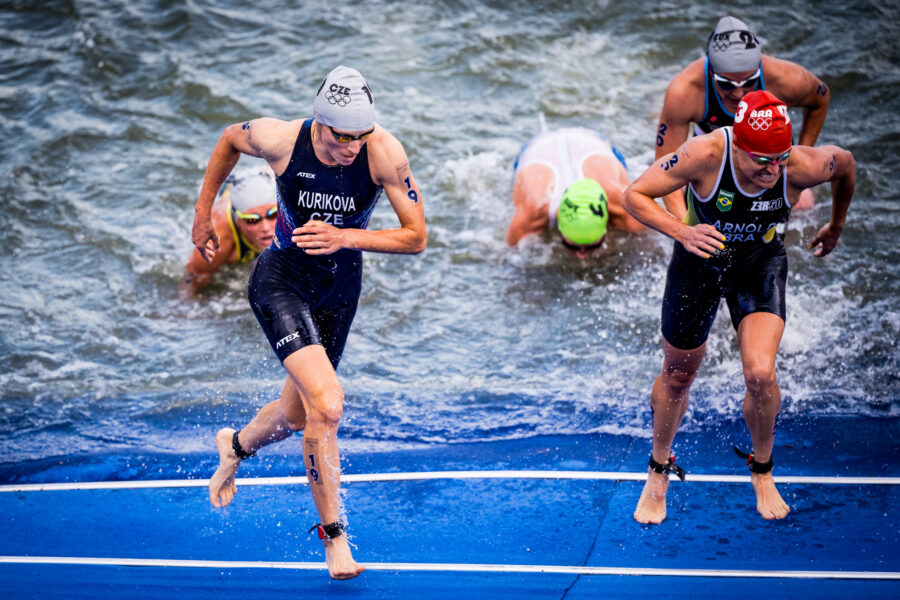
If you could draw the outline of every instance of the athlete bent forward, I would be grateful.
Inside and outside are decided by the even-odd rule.
[[[726,299],[739,344],[746,389],[742,411],[752,439],[752,451],[746,455],[759,513],[766,519],[781,519],[790,511],[777,490],[772,477],[774,428],[781,401],[775,370],[775,359],[785,326],[785,290],[788,262],[779,228],[804,189],[832,181],[833,208],[830,222],[820,229],[811,242],[815,256],[825,256],[834,249],[843,228],[855,185],[855,162],[850,153],[836,146],[793,146],[787,106],[768,91],[756,91],[746,95],[738,105],[733,126],[690,139],[675,152],[661,157],[625,191],[625,208],[640,221],[675,240],[662,306],[663,368],[652,388],[653,440],[647,479],[633,517],[641,523],[660,523],[665,517],[668,473],[684,474],[669,452],[687,407],[689,390],[704,357],[706,340],[722,297]],[[686,223],[672,216],[652,200],[688,185],[688,213]]]

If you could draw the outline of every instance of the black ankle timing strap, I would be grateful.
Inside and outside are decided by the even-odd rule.
[[[318,535],[319,539],[323,539],[327,538],[332,539],[337,538],[345,532],[345,527],[343,523],[339,521],[337,521],[330,524],[323,525],[319,523],[311,527],[307,532],[310,533],[314,530],[318,529]]]
[[[684,469],[675,463],[674,456],[670,456],[666,462],[667,463],[660,463],[655,460],[651,452],[649,460],[649,465],[651,469],[657,473],[664,474],[675,474],[681,481],[685,481],[686,473]]]
[[[736,446],[734,446],[735,453],[742,458],[747,459],[747,465],[750,471],[759,474],[764,474],[772,471],[774,463],[772,458],[768,461],[764,463],[761,463],[755,460],[753,453],[747,453],[742,451]]]
[[[242,460],[251,457],[256,453],[248,453],[244,450],[239,441],[239,437],[240,429],[233,434],[232,443],[232,447],[236,455]]]

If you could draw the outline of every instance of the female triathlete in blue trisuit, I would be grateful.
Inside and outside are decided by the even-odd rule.
[[[221,463],[210,481],[210,501],[215,507],[229,504],[235,492],[234,478],[239,462],[264,446],[302,430],[305,467],[320,520],[319,533],[323,540],[330,576],[342,579],[357,576],[364,568],[353,560],[340,515],[340,464],[336,436],[343,405],[343,392],[335,372],[356,309],[362,265],[361,251],[415,254],[423,251],[427,241],[422,198],[401,143],[374,122],[374,103],[369,86],[357,70],[339,66],[326,77],[315,97],[313,119],[290,121],[263,118],[227,127],[213,151],[197,205],[192,237],[196,247],[206,259],[214,258],[218,243],[208,215],[215,194],[242,153],[266,159],[276,174],[279,207],[275,243],[258,258],[248,286],[252,309],[288,374],[281,398],[266,405],[243,430],[221,429],[216,438]],[[400,228],[376,231],[364,229],[382,189],[400,220]]]

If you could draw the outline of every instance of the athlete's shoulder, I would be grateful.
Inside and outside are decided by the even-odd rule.
[[[769,56],[762,56],[763,75],[766,88],[791,107],[806,104],[806,99],[817,94],[824,95],[826,88],[819,78],[803,66],[790,61]]]
[[[695,117],[699,117],[704,105],[705,87],[705,58],[699,58],[689,64],[672,79],[666,89],[663,111],[667,113],[683,116],[686,120],[696,120]]]
[[[269,117],[261,117],[232,126],[237,135],[246,140],[255,155],[268,160],[270,164],[285,160],[290,157],[303,120],[286,121]]]
[[[691,89],[695,90],[704,90],[705,86],[705,71],[706,59],[702,57],[691,62],[687,65],[677,74],[673,77],[668,86],[668,90],[673,91],[682,91]]]
[[[234,234],[228,212],[229,202],[220,196],[214,205],[211,215],[214,227],[220,239],[220,249],[229,252],[235,245]]]
[[[797,63],[771,55],[761,55],[761,62],[764,76],[782,76],[786,74],[790,74],[800,72],[810,72],[804,67]]]
[[[405,150],[401,142],[393,135],[385,129],[376,123],[374,127],[374,130],[367,143],[370,160],[378,162],[406,156]]]
[[[718,168],[726,149],[727,135],[730,131],[730,127],[721,127],[707,134],[692,137],[681,146],[677,152],[682,154],[683,158],[688,159],[694,164],[711,168]]]
[[[239,124],[241,130],[253,137],[267,137],[285,135],[289,132],[299,130],[305,119],[300,119],[287,121],[271,117],[259,117]]]

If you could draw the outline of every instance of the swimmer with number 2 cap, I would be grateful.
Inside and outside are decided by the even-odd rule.
[[[341,66],[330,72],[316,92],[312,118],[286,122],[266,117],[227,127],[211,154],[196,210],[192,239],[201,256],[212,262],[219,250],[217,235],[210,221],[210,207],[220,186],[243,153],[265,159],[275,172],[278,195],[278,216],[273,244],[259,256],[249,279],[249,300],[259,323],[288,374],[280,399],[266,404],[244,429],[223,428],[215,435],[221,463],[209,483],[209,499],[216,508],[230,504],[236,491],[235,478],[239,463],[263,447],[302,429],[304,462],[320,523],[316,526],[323,541],[329,575],[337,580],[355,577],[365,569],[352,558],[340,506],[340,460],[336,436],[343,409],[343,390],[335,374],[361,293],[362,251],[408,254],[423,252],[427,242],[422,197],[401,142],[374,122],[374,101],[371,87],[357,70]],[[383,189],[400,222],[398,228],[370,231],[365,228]]]
[[[790,511],[776,488],[771,470],[775,423],[781,401],[775,370],[775,359],[785,326],[785,292],[787,264],[782,238],[778,231],[804,189],[831,181],[833,198],[831,219],[809,243],[818,258],[833,251],[843,228],[855,186],[855,163],[851,153],[836,146],[793,146],[787,106],[768,91],[755,91],[743,97],[737,107],[733,127],[725,127],[687,141],[674,152],[661,157],[625,191],[625,209],[641,222],[675,240],[662,306],[664,365],[652,388],[653,440],[647,480],[633,516],[641,523],[659,523],[666,517],[666,496],[669,472],[684,476],[672,457],[671,446],[688,404],[689,390],[704,357],[706,341],[721,298],[725,298],[736,330],[746,387],[742,411],[752,439],[752,450],[746,456],[759,513],[766,519],[781,519]],[[687,186],[687,218],[683,221],[672,216],[653,200]]]
[[[762,55],[759,39],[742,20],[727,16],[720,19],[707,41],[706,56],[692,62],[673,78],[667,89],[658,125],[656,143],[656,159],[673,152],[688,139],[691,121],[696,124],[695,134],[709,133],[720,127],[732,125],[739,101],[753,90],[768,90],[791,107],[803,107],[803,120],[798,143],[807,146],[814,146],[826,118],[830,97],[829,88],[817,77],[803,67],[792,62]],[[678,218],[683,218],[686,208],[683,190],[677,190],[664,199],[667,209]],[[802,193],[796,209],[812,208],[814,198],[811,190]]]

